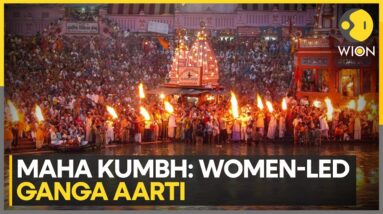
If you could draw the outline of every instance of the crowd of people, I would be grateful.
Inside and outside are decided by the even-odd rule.
[[[216,38],[211,39],[219,64],[221,87],[237,92],[242,109],[240,118],[233,118],[230,113],[230,98],[226,95],[217,95],[215,99],[201,100],[197,103],[191,103],[176,95],[168,96],[164,99],[172,103],[176,111],[170,114],[163,108],[163,100],[155,96],[149,96],[145,99],[138,99],[137,87],[139,82],[143,82],[147,87],[152,88],[167,81],[167,75],[171,65],[174,47],[174,38],[168,37],[169,48],[164,48],[155,37],[132,33],[114,34],[110,37],[94,36],[68,36],[49,31],[30,37],[6,35],[5,69],[6,100],[11,100],[17,107],[19,119],[16,123],[11,121],[10,116],[6,114],[5,133],[5,141],[16,146],[22,140],[27,139],[36,142],[36,149],[45,145],[78,144],[92,143],[99,146],[116,142],[125,143],[148,141],[168,141],[194,143],[258,142],[267,139],[290,139],[296,143],[309,142],[309,138],[346,140],[351,139],[360,140],[359,130],[363,130],[362,135],[377,135],[377,114],[371,115],[368,111],[360,112],[345,109],[335,114],[331,122],[325,118],[326,112],[325,108],[317,108],[288,96],[292,75],[292,58],[290,40],[270,41],[252,38],[236,38],[231,41],[222,41]],[[279,104],[274,101],[275,111],[269,112],[266,108],[260,109],[250,101],[258,93],[266,100],[280,101],[284,97],[288,98],[288,111],[278,108]],[[44,121],[40,122],[35,119],[34,109],[37,104],[43,109]],[[144,120],[139,111],[139,105],[146,106],[151,115],[150,121]],[[106,109],[107,105],[112,106],[118,114],[118,119],[114,119]]]
[[[34,137],[29,134],[34,128],[34,116],[32,110],[37,103],[44,110],[45,116],[51,127],[59,132],[57,139],[79,133],[83,133],[84,128],[78,118],[84,119],[87,114],[98,109],[94,108],[95,103],[103,104],[107,103],[127,107],[134,102],[136,82],[141,81],[154,86],[165,81],[166,75],[170,65],[171,55],[170,49],[166,50],[155,47],[154,43],[140,36],[134,35],[127,39],[123,37],[112,37],[108,38],[80,36],[73,37],[56,35],[55,32],[37,34],[33,37],[7,36],[6,41],[6,60],[5,65],[6,98],[13,101],[16,105],[20,114],[19,132],[18,137]],[[102,115],[104,110],[96,112]]]
[[[235,85],[233,89],[244,97],[254,96],[256,92],[261,92],[268,98],[278,100],[285,96],[290,88],[293,72],[293,56],[291,52],[291,46],[290,41],[287,37],[277,41],[263,39],[260,37],[252,37],[248,38],[244,37],[235,39],[230,41],[217,39],[212,40],[213,45],[216,49],[217,58],[220,66],[221,77],[221,84],[227,87],[232,87],[231,82],[240,82],[241,84]]]

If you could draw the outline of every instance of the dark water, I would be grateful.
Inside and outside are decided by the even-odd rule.
[[[89,151],[85,153],[90,154],[119,155],[142,155],[146,156],[161,155],[264,155],[326,155],[330,156],[337,155],[355,155],[357,160],[357,167],[356,171],[357,175],[356,185],[357,197],[357,204],[354,206],[92,206],[72,207],[68,206],[62,207],[47,207],[43,206],[33,207],[20,206],[8,208],[7,209],[23,210],[21,209],[79,209],[83,210],[94,209],[102,210],[103,209],[117,210],[126,209],[132,209],[145,210],[149,209],[160,210],[203,210],[207,209],[212,210],[253,210],[278,209],[278,210],[289,209],[378,209],[379,199],[379,154],[378,143],[330,143],[319,146],[298,145],[296,146],[290,144],[278,143],[261,143],[250,146],[243,144],[226,144],[221,146],[213,145],[195,145],[172,143],[162,143],[158,144],[136,145],[118,145],[108,147],[99,151]],[[8,156],[5,156],[5,163],[4,176],[5,182],[5,205],[8,206],[8,191],[9,187],[8,166]],[[37,152],[35,155],[44,155]]]

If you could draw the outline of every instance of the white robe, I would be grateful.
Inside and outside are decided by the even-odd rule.
[[[274,115],[272,115],[270,120],[267,132],[267,138],[272,139],[276,138],[275,137],[275,135],[277,124],[277,123],[276,119]]]
[[[177,127],[176,120],[175,116],[174,115],[170,115],[168,125],[168,137],[170,138],[174,138],[175,136],[175,128]]]
[[[113,124],[114,123],[111,122],[107,123],[106,139],[106,143],[108,144],[113,141],[114,141],[114,129]]]
[[[327,120],[325,116],[321,116],[319,119],[321,132],[322,132],[322,136],[327,137],[328,137],[328,134],[329,126],[327,122]]]
[[[241,123],[240,122],[236,120],[235,122],[234,120],[233,127],[233,131],[236,132],[240,132],[241,128]]]
[[[356,117],[354,123],[354,140],[361,140],[361,122],[360,117]]]
[[[279,118],[279,138],[283,138],[285,134],[286,128],[286,120],[284,116],[282,114]]]
[[[326,117],[322,116],[320,118],[320,129],[323,130],[329,130],[329,126],[327,122]]]
[[[247,140],[247,136],[246,132],[247,124],[249,120],[249,117],[247,116],[243,116],[241,122],[241,140]]]

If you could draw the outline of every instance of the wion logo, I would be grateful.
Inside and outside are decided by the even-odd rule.
[[[369,13],[362,9],[350,9],[344,13],[339,22],[339,29],[344,38],[349,42],[354,43],[363,42],[369,38],[372,33],[374,25],[373,21]],[[359,46],[338,46],[338,49],[341,56],[358,56],[356,57],[371,56],[369,55],[375,56],[375,46],[370,47],[358,45]]]

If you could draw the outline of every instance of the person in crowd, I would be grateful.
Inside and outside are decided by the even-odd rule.
[[[362,136],[362,128],[361,119],[359,113],[356,113],[354,120],[354,140],[361,140]]]
[[[169,116],[168,125],[167,135],[170,139],[174,139],[175,137],[176,128],[177,128],[176,118],[174,114],[172,114]]]
[[[219,124],[218,120],[215,118],[213,118],[212,123],[212,143],[214,144],[218,144],[220,143],[219,136],[220,133],[218,132],[220,131]]]
[[[267,137],[268,139],[272,139],[272,141],[275,137],[275,136],[277,125],[276,117],[274,113],[270,113],[270,120],[268,128]]]
[[[326,112],[322,112],[321,116],[319,118],[320,123],[320,127],[322,134],[323,137],[328,140],[329,138],[329,126],[327,121],[327,117],[325,113]]]
[[[285,137],[286,127],[286,119],[285,112],[281,112],[279,115],[278,126],[278,132],[279,130],[278,134],[280,139],[284,138]]]
[[[228,138],[227,127],[226,117],[222,114],[220,114],[218,118],[219,118],[219,138],[220,144],[225,143],[226,143]]]
[[[43,124],[38,124],[36,130],[36,149],[41,149],[44,143],[44,135]]]
[[[107,120],[105,126],[106,124],[106,136],[105,141],[107,145],[112,143],[114,140],[114,126],[113,121],[109,120]]]
[[[232,141],[235,142],[239,142],[241,139],[241,123],[238,119],[234,119],[234,121],[232,127]]]
[[[12,150],[12,146],[13,136],[12,129],[10,123],[5,123],[4,130],[4,147],[5,151],[10,151]]]

